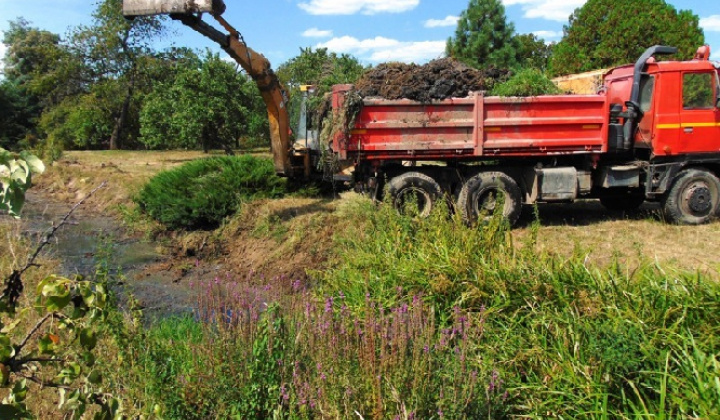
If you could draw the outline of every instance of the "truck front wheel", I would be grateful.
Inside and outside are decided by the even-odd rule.
[[[664,212],[669,221],[679,224],[695,225],[707,223],[717,216],[720,205],[720,180],[710,171],[703,169],[688,169],[679,174],[670,190],[665,195],[663,204]]]
[[[482,172],[472,177],[465,182],[458,197],[458,208],[464,220],[470,224],[479,220],[486,220],[492,217],[500,202],[503,206],[501,214],[512,225],[516,222],[520,215],[522,207],[522,197],[520,188],[514,179],[501,172],[493,171],[489,172]]]
[[[431,177],[419,172],[406,172],[391,179],[388,184],[388,192],[392,200],[393,205],[399,212],[404,213],[415,214],[421,217],[425,217],[429,216],[436,202],[442,195],[442,190],[439,184]]]

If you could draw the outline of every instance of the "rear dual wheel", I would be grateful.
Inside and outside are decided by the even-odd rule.
[[[512,225],[516,223],[522,210],[522,199],[521,190],[516,181],[511,177],[502,172],[494,171],[480,173],[468,179],[464,184],[459,195],[457,204],[461,215],[466,222],[471,223],[478,221],[486,221],[493,217],[497,212]],[[502,209],[498,208],[502,204]]]
[[[422,173],[413,171],[414,172],[407,172],[392,178],[388,184],[388,192],[391,196],[393,205],[400,213],[423,217],[429,216],[438,200],[442,195],[442,190],[439,184],[431,177]]]

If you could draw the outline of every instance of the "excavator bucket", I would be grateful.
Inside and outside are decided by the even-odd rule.
[[[167,14],[180,14],[201,13],[205,12],[220,16],[225,10],[225,5],[223,0],[123,0],[123,13],[125,17],[145,16]]]

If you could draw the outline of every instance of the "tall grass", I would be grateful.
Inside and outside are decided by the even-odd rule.
[[[160,404],[164,418],[353,418],[380,419],[479,418],[716,418],[720,415],[718,351],[720,347],[720,285],[698,273],[677,271],[647,263],[631,273],[618,264],[603,268],[587,266],[581,251],[569,259],[538,252],[532,238],[523,244],[513,244],[506,225],[498,218],[482,226],[467,227],[441,208],[426,220],[402,216],[389,206],[356,205],[343,211],[356,222],[338,235],[336,257],[330,270],[315,274],[313,285],[282,277],[266,278],[253,272],[242,278],[221,278],[195,285],[198,295],[197,310],[193,319],[168,320],[134,339],[135,356],[144,381],[131,386],[144,388],[148,400]],[[178,325],[183,329],[176,337],[169,327]]]

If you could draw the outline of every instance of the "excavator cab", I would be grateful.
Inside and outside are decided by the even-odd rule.
[[[294,150],[319,150],[319,132],[316,123],[313,119],[311,114],[308,109],[308,100],[315,95],[315,86],[311,85],[300,85],[301,99],[297,130],[295,134]]]

